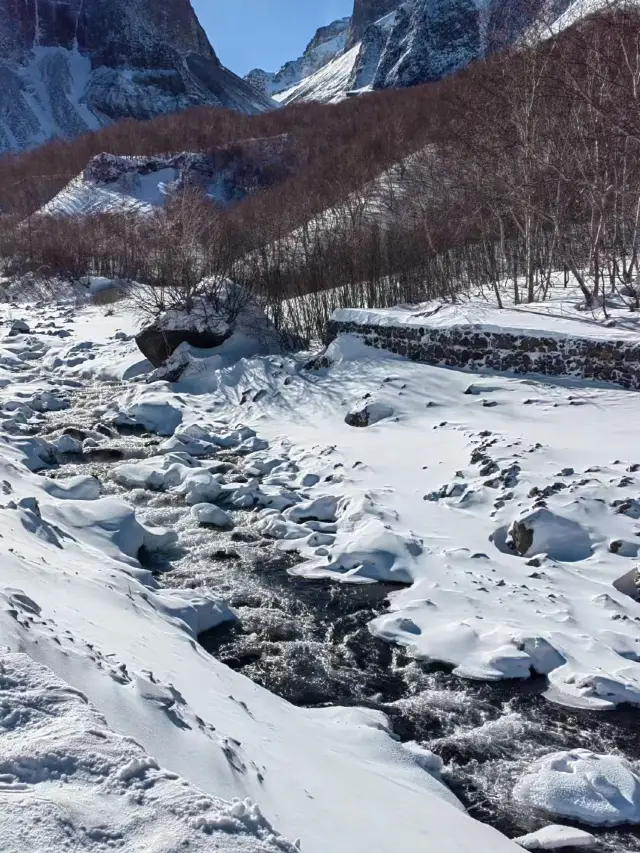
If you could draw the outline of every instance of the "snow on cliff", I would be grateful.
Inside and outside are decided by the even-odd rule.
[[[169,0],[160,6],[149,0],[70,0],[63,5],[50,0],[26,3],[15,0],[0,0],[0,151],[27,148],[53,137],[69,138],[122,118],[146,119],[198,105],[222,106],[250,113],[273,109],[273,102],[221,65],[196,17],[189,0]]]

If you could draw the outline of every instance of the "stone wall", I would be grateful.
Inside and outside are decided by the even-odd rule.
[[[506,331],[492,332],[468,326],[451,327],[442,329],[416,326],[379,326],[332,320],[329,325],[328,334],[330,341],[340,333],[357,334],[367,345],[392,352],[423,363],[475,370],[488,369],[507,372],[570,376],[617,383],[626,388],[640,390],[640,340],[637,344],[622,340],[594,340],[566,337],[548,337]]]

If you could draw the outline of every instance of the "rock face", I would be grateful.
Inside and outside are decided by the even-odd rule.
[[[483,48],[480,36],[480,15],[473,0],[427,0],[415,3],[412,9],[403,6],[397,12],[394,26],[389,36],[373,80],[373,87],[378,89],[405,87],[436,80],[465,66],[483,54]]]
[[[188,0],[44,0],[0,0],[0,151],[28,147],[56,136],[69,137],[122,118],[148,118],[198,105],[224,106],[249,113],[273,108],[271,100],[223,67],[219,62]]]
[[[471,0],[363,0],[355,0],[344,49],[338,53],[321,55],[322,64],[313,71],[300,67],[300,71],[307,74],[305,85],[299,86],[285,98],[286,103],[302,101],[334,102],[358,90],[407,87],[436,80],[465,66],[477,59],[511,44],[544,14],[543,32],[548,33],[550,27],[570,5],[571,0],[554,0],[550,3],[535,0],[525,6],[505,0],[488,0],[484,4]],[[256,75],[254,82],[259,83],[264,79]]]
[[[351,47],[362,40],[366,30],[369,26],[381,18],[395,10],[401,5],[397,0],[354,0],[354,6],[349,33],[348,46]]]

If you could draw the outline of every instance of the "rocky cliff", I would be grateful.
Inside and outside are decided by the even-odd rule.
[[[198,105],[222,106],[250,113],[274,107],[270,99],[221,66],[188,0],[4,0],[0,0],[0,151],[29,147],[54,136],[69,137],[122,118],[148,118]]]
[[[343,51],[319,57],[323,62],[294,88],[281,95],[282,88],[273,90],[276,99],[289,103],[301,101],[335,102],[350,93],[364,90],[406,87],[436,80],[465,66],[474,60],[512,43],[544,14],[544,31],[547,35],[571,4],[571,0],[536,0],[524,6],[505,0],[417,0],[355,0]]]
[[[354,6],[350,26],[348,42],[348,47],[351,47],[362,40],[366,30],[369,26],[398,8],[400,4],[399,0],[354,0]]]

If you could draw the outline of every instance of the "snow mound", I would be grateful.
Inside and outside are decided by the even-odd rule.
[[[576,848],[589,848],[595,846],[596,840],[594,836],[586,831],[565,826],[557,825],[550,825],[539,830],[514,839],[517,844],[527,850],[555,850],[567,847]]]
[[[506,546],[523,557],[545,554],[551,558],[564,562],[573,562],[585,559],[590,556],[592,548],[588,532],[577,522],[543,507],[523,512],[510,526]]]
[[[535,762],[530,771],[517,782],[513,794],[514,798],[524,805],[556,815],[596,826],[610,826],[628,823],[640,823],[640,777],[634,768],[624,759],[609,755],[598,755],[582,748],[568,752],[557,752],[544,757]]]
[[[5,853],[44,853],[65,849],[100,849],[115,846],[124,853],[151,853],[182,848],[201,853],[215,849],[225,853],[295,853],[296,847],[278,835],[251,800],[228,802],[205,794],[174,773],[164,769],[132,739],[115,733],[81,693],[24,654],[3,654],[0,658],[0,768],[0,849]],[[156,688],[153,698],[173,704],[172,696],[163,696]]]
[[[171,436],[182,421],[182,413],[180,409],[170,403],[166,396],[153,393],[146,393],[142,399],[134,399],[130,404],[125,406],[112,416],[111,422],[119,426],[133,426],[142,427],[150,432],[163,436]]]

